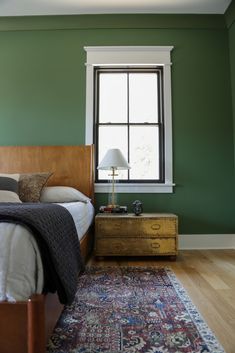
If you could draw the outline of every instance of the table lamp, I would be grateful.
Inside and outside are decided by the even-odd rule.
[[[116,149],[109,149],[100,163],[97,168],[99,170],[111,170],[112,183],[111,204],[107,206],[111,208],[116,208],[117,206],[115,203],[115,182],[114,177],[117,176],[116,171],[119,170],[124,170],[129,169],[131,168],[120,150],[115,148]]]

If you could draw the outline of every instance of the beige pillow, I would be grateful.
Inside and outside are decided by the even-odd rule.
[[[12,202],[21,203],[21,200],[19,199],[18,192],[18,188],[19,174],[0,174],[0,202]]]
[[[3,202],[18,203],[22,203],[20,199],[19,198],[19,197],[15,192],[3,190],[0,190],[0,203]]]
[[[26,202],[39,202],[40,200],[41,191],[44,185],[45,185],[49,178],[53,173],[48,172],[45,172],[41,173],[32,173],[22,174],[20,175],[19,184],[19,196],[21,201]]]
[[[41,193],[40,202],[52,202],[59,203],[70,202],[74,202],[78,201],[86,203],[92,200],[88,198],[88,197],[78,190],[72,187],[62,186],[48,186],[44,187],[43,188]]]

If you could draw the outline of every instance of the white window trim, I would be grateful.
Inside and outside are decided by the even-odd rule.
[[[97,66],[119,66],[134,65],[141,66],[162,65],[164,68],[163,72],[164,90],[164,109],[165,141],[165,183],[130,183],[126,184],[119,181],[116,185],[116,192],[127,193],[172,193],[174,184],[173,181],[173,164],[172,141],[172,112],[171,89],[171,52],[174,46],[96,46],[83,47],[87,53],[86,72],[86,138],[85,140],[86,144],[93,144],[93,123],[94,101],[94,68]],[[95,192],[100,193],[109,192],[110,185],[104,183],[95,183]]]

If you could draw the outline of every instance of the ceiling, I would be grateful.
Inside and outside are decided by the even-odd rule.
[[[20,16],[43,15],[53,15],[98,14],[132,13],[153,13],[151,14],[164,13],[201,14],[223,14],[226,10],[231,2],[231,0],[0,0],[0,16]]]

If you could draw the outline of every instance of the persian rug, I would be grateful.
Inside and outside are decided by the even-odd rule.
[[[79,278],[78,288],[75,300],[71,306],[65,307],[48,345],[48,353],[188,353],[225,353],[213,334],[191,301],[183,287],[169,268],[147,267],[92,267],[87,269]]]

